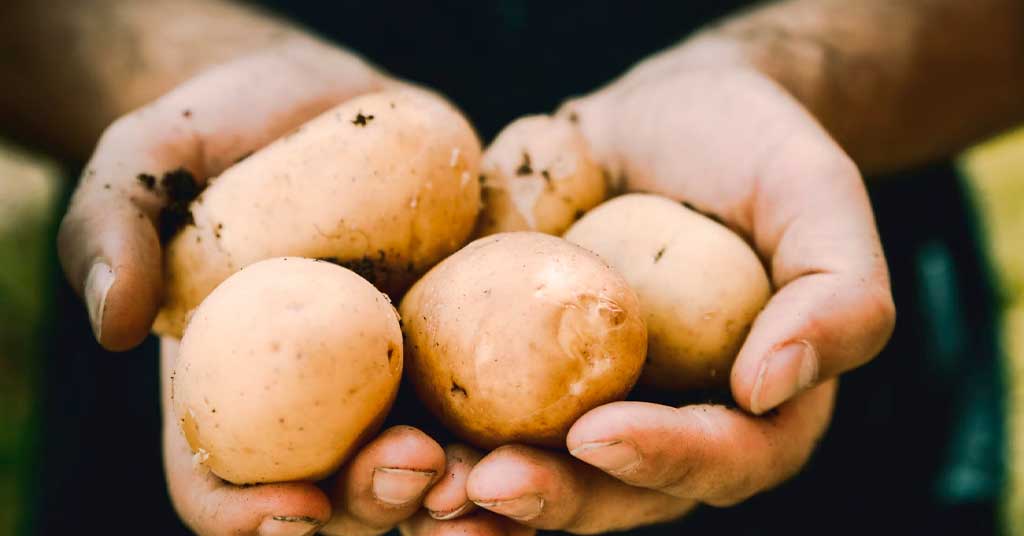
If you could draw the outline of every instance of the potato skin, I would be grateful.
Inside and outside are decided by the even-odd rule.
[[[473,242],[432,269],[410,289],[401,304],[409,377],[426,406],[456,435],[479,447],[488,449],[511,442],[564,448],[567,431],[583,413],[601,404],[625,398],[641,371],[646,350],[646,332],[636,296],[624,279],[593,254],[556,237],[531,232],[500,233]]]
[[[471,126],[456,109],[439,97],[421,90],[398,89],[357,97],[330,110],[225,171],[189,206],[196,225],[185,226],[166,248],[164,303],[153,328],[159,334],[181,337],[187,314],[220,282],[239,269],[262,259],[284,256],[328,258],[359,273],[396,299],[424,271],[466,243],[473,228],[480,205],[478,176],[480,144]]]
[[[268,259],[251,265],[222,282],[197,308],[185,332],[171,383],[171,396],[178,422],[197,459],[222,479],[238,484],[321,479],[339,467],[360,443],[379,428],[396,395],[402,369],[403,351],[398,317],[388,298],[355,273],[329,263],[301,258]]]
[[[542,115],[522,117],[508,125],[485,151],[481,165],[483,205],[474,236],[484,236],[500,232],[517,231],[536,231],[560,236],[580,215],[603,201],[608,190],[602,170],[591,156],[587,142],[569,119]]]
[[[639,383],[664,390],[680,390],[728,387],[731,366],[752,323],[771,296],[771,285],[759,258],[741,238],[724,226],[667,198],[646,194],[629,194],[608,201],[594,209],[573,225],[565,235],[566,239],[598,254],[622,274],[639,296],[649,333],[648,359]]]

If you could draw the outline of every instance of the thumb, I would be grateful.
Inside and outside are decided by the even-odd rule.
[[[108,350],[125,350],[138,344],[147,334],[160,304],[162,276],[160,236],[171,234],[176,226],[188,223],[187,203],[199,192],[201,182],[328,108],[354,96],[396,83],[357,57],[311,39],[297,39],[214,68],[189,81],[149,105],[119,119],[103,134],[73,197],[58,234],[59,257],[70,283],[85,301],[96,338]]]
[[[84,299],[96,339],[109,350],[126,350],[140,343],[148,332],[159,305],[162,279],[161,249],[155,225],[163,202],[159,184],[152,171],[160,167],[160,162],[137,163],[135,174],[129,178],[124,167],[129,163],[107,157],[105,151],[112,146],[134,146],[145,140],[129,140],[134,127],[127,122],[120,122],[107,131],[99,145],[98,153],[85,171],[58,232],[58,251],[63,268],[70,283]]]

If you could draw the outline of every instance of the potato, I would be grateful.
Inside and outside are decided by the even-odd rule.
[[[484,153],[481,169],[483,206],[474,236],[483,236],[500,232],[528,230],[560,235],[581,215],[605,199],[606,185],[602,170],[591,157],[587,143],[570,120],[564,118],[539,115],[521,118],[507,126]]]
[[[646,332],[636,296],[623,279],[595,255],[556,237],[530,232],[503,233],[476,240],[435,267],[410,289],[401,304],[409,377],[426,406],[456,435],[484,449],[512,442],[563,448],[568,429],[579,416],[596,406],[625,397],[641,371],[646,349]]]
[[[251,264],[219,285],[195,311],[183,337],[171,384],[172,402],[186,440],[199,461],[222,479],[238,484],[321,479],[337,469],[363,440],[377,431],[396,395],[402,369],[403,351],[398,316],[387,297],[355,273],[326,262],[297,258],[277,258]]]
[[[564,238],[598,254],[622,274],[639,296],[649,333],[649,352],[641,384],[667,390],[679,390],[728,386],[731,366],[754,319],[770,297],[771,286],[759,258],[743,240],[726,227],[669,199],[648,194],[630,194],[613,199],[595,208],[569,229]]]
[[[190,206],[193,225],[186,226],[174,237],[166,251],[164,304],[153,329],[162,335],[181,336],[187,314],[220,282],[239,269],[262,259],[283,256],[327,258],[357,272],[396,297],[427,269],[462,246],[469,239],[479,208],[479,142],[469,123],[446,101],[421,90],[401,89],[357,97],[317,117],[294,132],[241,161],[216,178]]]

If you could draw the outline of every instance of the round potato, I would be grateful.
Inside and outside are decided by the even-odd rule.
[[[595,255],[559,238],[538,233],[520,232],[493,235],[473,242],[435,267],[410,289],[401,304],[410,378],[423,402],[455,434],[478,447],[489,448],[512,442],[563,448],[568,429],[582,414],[596,406],[625,397],[641,371],[646,350],[646,332],[636,296],[624,279]]]
[[[480,202],[478,175],[480,148],[475,132],[459,112],[441,98],[421,90],[402,89],[371,94],[352,99],[310,121],[294,132],[239,162],[215,179],[190,206],[186,220],[194,220],[173,237],[166,251],[164,303],[154,326],[156,333],[180,337],[187,315],[215,286],[237,270],[259,260],[284,256],[324,258],[353,270],[396,298],[427,269],[465,244],[475,224]]]
[[[365,438],[376,431],[394,400],[401,376],[403,353],[398,316],[387,297],[355,273],[329,263],[299,258],[278,258],[255,263],[228,278],[211,293],[195,311],[182,340],[171,386],[171,398],[184,435],[199,462],[223,479],[238,484],[321,479],[336,470]]]
[[[602,170],[591,157],[587,143],[571,121],[565,118],[538,115],[521,118],[508,125],[485,151],[481,167],[483,205],[475,235],[483,236],[500,232],[528,230],[560,235],[581,215],[605,199],[606,183]]]
[[[724,226],[671,200],[656,195],[630,194],[613,199],[595,208],[570,228],[564,238],[598,254],[622,274],[639,296],[649,332],[649,353],[641,383],[665,390],[727,387],[732,364],[753,321],[770,297],[771,286],[759,258],[741,238]]]

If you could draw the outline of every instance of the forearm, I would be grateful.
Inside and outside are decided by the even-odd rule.
[[[15,0],[0,10],[0,79],[5,81],[0,97],[0,124],[11,133],[64,155],[79,158],[88,155],[100,133],[112,120],[159,96],[208,67],[269,47],[295,47],[296,40],[341,62],[360,63],[359,59],[321,44],[292,25],[261,12],[222,0],[53,0],[46,2]]]
[[[1024,120],[1024,3],[1020,0],[787,0],[734,16],[641,66],[636,71],[694,62],[710,65],[733,62],[751,65],[780,84],[802,102],[819,120],[867,173],[889,171],[946,156]]]

